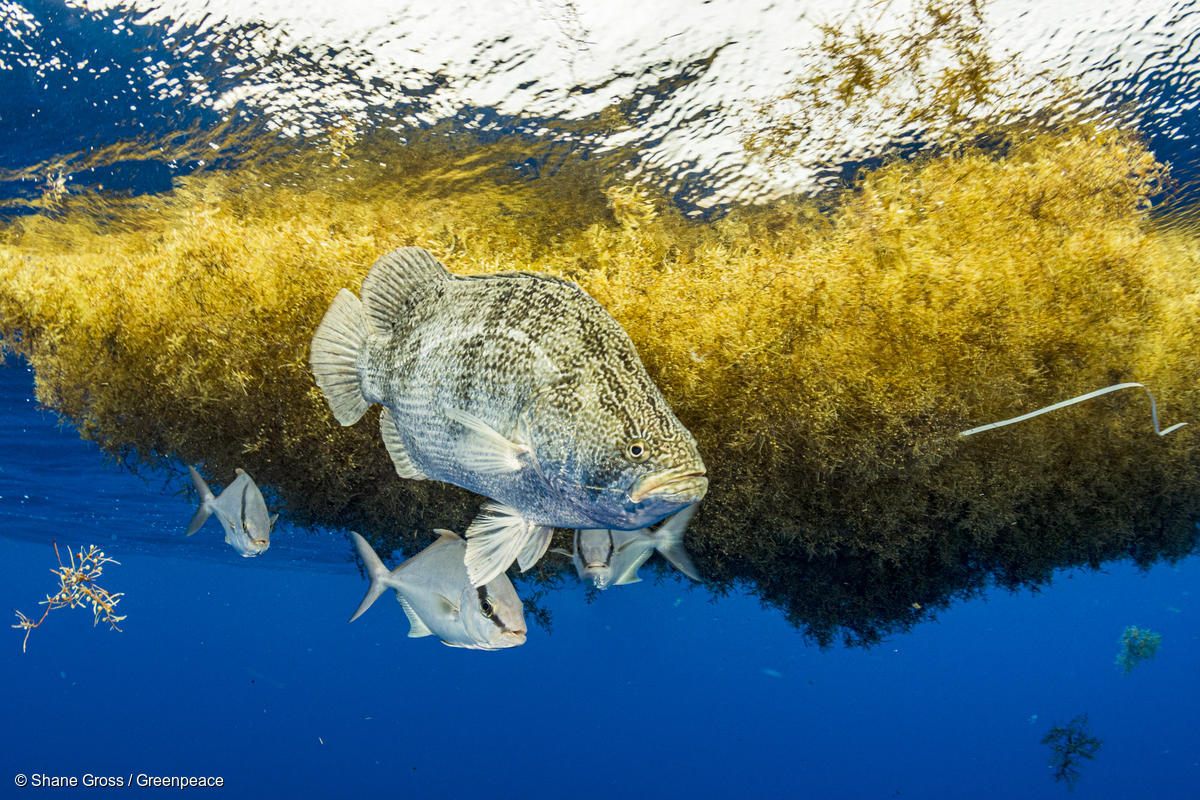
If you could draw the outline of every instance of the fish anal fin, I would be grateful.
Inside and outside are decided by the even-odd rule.
[[[386,336],[391,334],[394,326],[407,306],[417,297],[439,283],[451,279],[450,273],[430,252],[420,247],[402,247],[385,254],[376,261],[362,284],[361,293],[365,316],[372,328],[377,334]]]
[[[544,536],[546,540],[537,542],[537,556],[541,555],[549,541],[549,536],[540,532],[545,527],[527,521],[514,509],[501,503],[491,502],[486,504],[466,532],[467,544],[465,562],[469,578],[474,586],[485,585],[501,574],[524,552],[527,559],[533,554],[534,545],[530,543],[531,538]],[[525,565],[532,566],[532,562]]]
[[[403,478],[415,480],[424,480],[428,477],[413,461],[404,445],[402,438],[391,411],[385,405],[380,416],[380,429],[383,442],[392,460],[398,475]]]
[[[552,538],[553,528],[539,525],[532,532],[518,553],[517,560],[521,571],[525,572],[537,563],[545,553],[548,548]]]
[[[419,638],[433,635],[433,633],[420,618],[411,605],[404,597],[397,593],[397,598],[410,623],[410,630],[408,634],[408,638]]]

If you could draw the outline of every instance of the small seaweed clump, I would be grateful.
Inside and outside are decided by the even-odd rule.
[[[133,462],[168,458],[206,463],[213,472],[251,471],[297,522],[357,527],[411,553],[429,527],[463,527],[479,500],[451,486],[398,479],[379,440],[376,412],[352,427],[337,426],[308,370],[311,334],[339,288],[357,290],[374,259],[400,245],[422,245],[459,274],[531,268],[577,281],[618,319],[681,420],[697,437],[710,474],[710,492],[688,535],[699,569],[719,588],[746,581],[796,621],[840,619],[855,607],[839,580],[813,581],[816,560],[853,558],[850,574],[900,577],[881,586],[877,602],[901,615],[996,573],[1005,582],[1048,576],[1058,566],[1131,555],[1142,563],[1191,550],[1200,495],[1200,451],[1188,429],[1161,439],[1153,435],[1143,397],[1117,394],[964,440],[956,433],[1124,380],[1152,387],[1165,422],[1200,420],[1197,339],[1200,323],[1200,240],[1194,228],[1156,225],[1149,210],[1165,171],[1135,135],[1082,126],[882,165],[838,195],[735,207],[714,221],[686,217],[652,182],[628,187],[602,156],[565,153],[528,136],[479,141],[449,129],[412,132],[402,144],[391,131],[297,148],[292,154],[221,172],[196,172],[168,195],[130,199],[71,194],[53,211],[0,224],[0,344],[29,358],[37,373],[37,396],[110,451]],[[800,601],[808,587],[824,583],[835,593]],[[544,559],[535,577],[551,580],[552,562]],[[534,173],[519,167],[530,162],[555,164]]]
[[[54,546],[59,568],[50,570],[60,581],[59,591],[53,595],[48,595],[40,604],[47,606],[37,622],[15,609],[19,622],[11,627],[26,630],[22,648],[25,653],[29,636],[33,629],[39,627],[51,611],[60,608],[91,607],[94,617],[94,626],[102,620],[110,625],[110,629],[120,631],[118,625],[126,616],[115,614],[115,609],[123,593],[112,594],[95,582],[103,573],[103,567],[108,564],[120,564],[92,544],[86,551],[81,548],[77,555],[68,549],[70,563],[64,566],[56,542]]]
[[[1162,635],[1152,631],[1134,626],[1129,626],[1123,632],[1119,642],[1121,647],[1116,659],[1116,664],[1125,674],[1129,674],[1138,664],[1155,656],[1162,641]]]
[[[1079,767],[1082,761],[1094,759],[1102,744],[1101,740],[1089,734],[1087,713],[1073,718],[1066,726],[1053,726],[1041,742],[1049,746],[1053,752],[1049,765],[1054,771],[1054,780],[1066,783],[1069,790],[1073,791],[1080,777]]]

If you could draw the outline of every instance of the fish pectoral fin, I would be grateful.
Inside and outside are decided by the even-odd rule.
[[[409,638],[418,638],[433,635],[433,633],[419,617],[409,602],[397,593],[397,597],[401,606],[409,620],[410,624]]]
[[[437,599],[442,611],[448,615],[453,620],[457,620],[460,613],[460,606],[445,596],[439,593],[435,593],[435,598]]]
[[[470,434],[466,453],[462,455],[463,466],[475,471],[492,474],[501,474],[521,470],[520,455],[531,452],[527,444],[513,441],[501,434],[476,415],[460,409],[448,408],[444,411],[448,418],[462,425]]]
[[[381,436],[388,453],[392,460],[398,475],[403,478],[414,480],[423,480],[429,477],[415,465],[405,447],[401,435],[390,410],[385,405],[380,416],[380,426]]]
[[[523,569],[532,566],[545,550],[549,542],[552,529],[527,521],[518,511],[502,503],[490,502],[483,507],[482,512],[472,523],[466,532],[467,544],[465,563],[472,585],[478,587],[486,584],[504,572],[520,555],[523,559]]]
[[[569,558],[574,558],[575,554],[562,548],[550,548],[547,552],[553,553],[565,556]]]
[[[552,539],[553,528],[546,526],[537,526],[518,553],[517,560],[521,571],[525,572],[539,561],[546,551]]]
[[[642,582],[635,569],[627,572],[617,580],[613,581],[611,585],[624,585]]]

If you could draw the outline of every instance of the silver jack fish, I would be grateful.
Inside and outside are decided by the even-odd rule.
[[[509,578],[502,574],[484,586],[476,587],[469,581],[464,563],[466,541],[449,530],[436,530],[440,539],[389,572],[364,538],[355,532],[351,534],[371,580],[367,594],[349,621],[354,622],[388,587],[393,589],[411,625],[409,637],[438,636],[445,645],[472,649],[493,650],[523,645],[527,638],[522,604]]]
[[[244,557],[253,557],[267,550],[269,546],[270,532],[279,515],[270,516],[263,496],[251,477],[241,469],[237,469],[235,481],[226,486],[219,496],[215,496],[199,473],[189,465],[188,469],[200,499],[200,504],[188,527],[186,535],[191,537],[214,512],[225,531],[225,541]]]
[[[677,419],[644,368],[627,333],[593,298],[572,282],[527,271],[456,277],[423,248],[405,247],[379,258],[362,284],[361,300],[345,288],[339,292],[314,335],[310,356],[311,369],[337,420],[344,425],[354,424],[374,402],[384,405],[380,418],[382,439],[401,478],[443,480],[493,499],[468,529],[467,568],[473,585],[486,584],[516,560],[524,571],[537,562],[549,545],[553,527],[634,530],[648,526],[700,500],[708,489],[705,469],[694,438]]]
[[[555,549],[571,558],[581,580],[589,581],[598,589],[603,590],[612,585],[621,585],[639,582],[638,570],[657,550],[678,570],[693,580],[700,581],[698,571],[683,546],[683,535],[697,506],[693,505],[669,518],[656,530],[623,531],[607,529],[576,530],[574,541],[574,553]]]

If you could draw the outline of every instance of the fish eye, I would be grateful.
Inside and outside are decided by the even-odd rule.
[[[481,599],[480,606],[482,613],[486,616],[491,616],[494,612],[494,608],[490,599],[485,597]]]
[[[649,454],[649,449],[647,443],[641,439],[635,439],[626,445],[624,453],[626,458],[632,462],[639,463],[645,460]]]

